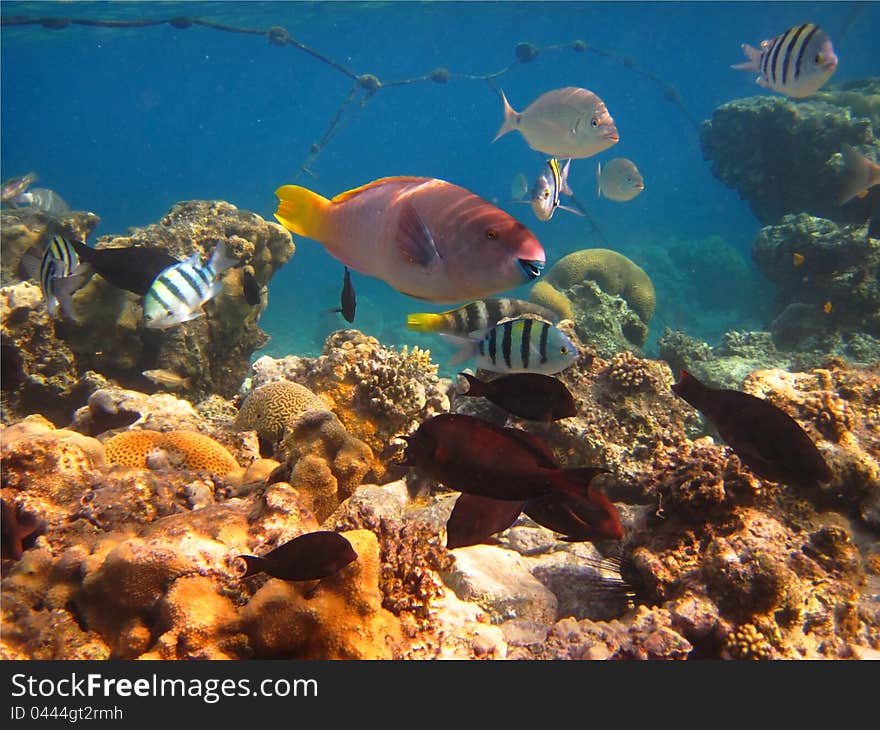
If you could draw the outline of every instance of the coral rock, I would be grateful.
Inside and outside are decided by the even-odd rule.
[[[377,539],[371,532],[361,530],[343,533],[358,554],[358,559],[335,574],[317,583],[300,584],[273,579],[266,582],[242,610],[242,625],[258,658],[341,659],[392,659],[399,653],[402,636],[398,619],[381,606],[379,548]]]
[[[157,450],[161,450],[168,454],[172,462],[192,471],[204,470],[222,477],[239,466],[226,449],[208,436],[190,431],[178,431],[162,432],[147,430],[136,430],[119,433],[104,444],[108,462],[134,467],[147,468],[149,455]]]
[[[303,412],[314,409],[326,410],[328,405],[325,401],[303,385],[285,380],[281,380],[264,384],[252,390],[245,399],[235,421],[235,428],[239,430],[255,430],[259,437],[274,445],[280,441],[289,423]]]

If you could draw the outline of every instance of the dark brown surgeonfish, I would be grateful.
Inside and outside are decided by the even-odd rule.
[[[112,285],[142,296],[146,294],[156,276],[167,268],[180,262],[161,248],[149,247],[122,247],[94,248],[74,239],[69,239],[81,261],[88,263],[92,268]]]
[[[414,434],[405,438],[408,444],[401,465],[417,467],[430,477],[464,493],[459,499],[447,524],[448,546],[462,546],[483,541],[493,534],[510,526],[528,501],[546,497],[550,500],[564,496],[574,515],[563,529],[578,539],[586,533],[586,525],[591,524],[603,537],[618,539],[624,534],[615,508],[589,481],[604,469],[583,468],[561,469],[548,446],[535,436],[519,429],[504,428],[465,414],[441,414],[422,423]],[[540,501],[534,512],[541,517],[549,508],[541,508]],[[499,501],[512,503],[507,507],[493,503]],[[556,523],[562,525],[562,518],[556,517]]]
[[[317,531],[301,535],[283,544],[261,557],[246,555],[237,556],[246,563],[246,570],[241,577],[246,577],[262,572],[274,577],[290,581],[305,581],[321,579],[331,575],[357,559],[357,554],[348,540],[338,533],[331,531]]]
[[[763,478],[800,487],[814,488],[831,481],[833,474],[816,446],[797,422],[783,410],[766,400],[735,390],[710,388],[685,371],[681,369],[679,381],[671,389],[704,415],[715,427],[721,437],[753,472]]]
[[[461,395],[476,397],[484,397],[505,410],[524,419],[548,422],[576,415],[577,409],[573,396],[561,381],[553,377],[539,373],[517,373],[505,375],[489,381],[482,381],[472,375],[462,372],[468,383],[469,390]]]
[[[569,473],[579,472],[583,483],[588,484],[586,495],[590,501],[576,500],[557,492],[526,501],[499,500],[462,493],[458,498],[447,522],[447,548],[452,549],[486,542],[490,536],[510,527],[522,511],[540,525],[562,534],[564,541],[592,541],[605,539],[618,540],[624,535],[616,507],[600,490],[589,484],[596,475],[609,471],[602,468],[569,469]]]

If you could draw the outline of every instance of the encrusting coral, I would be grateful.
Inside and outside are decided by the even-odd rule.
[[[399,656],[403,639],[399,620],[382,606],[382,594],[379,587],[381,569],[378,540],[374,534],[365,529],[341,533],[348,539],[358,556],[357,560],[313,586],[269,579],[254,595],[241,611],[242,629],[248,636],[257,658],[340,659],[393,659]]]
[[[341,502],[351,495],[374,465],[373,453],[366,443],[350,435],[333,412],[322,409],[305,411],[290,422],[278,453],[289,475],[288,481],[306,494],[312,501],[310,507],[320,521],[329,516]]]

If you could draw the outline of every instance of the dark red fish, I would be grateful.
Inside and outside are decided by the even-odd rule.
[[[331,575],[358,558],[357,554],[348,540],[338,533],[330,531],[316,531],[299,536],[283,544],[261,557],[246,555],[237,556],[246,562],[246,572],[240,577],[246,577],[262,572],[274,577],[290,581],[300,581],[317,580]]]
[[[623,529],[616,509],[611,501],[598,489],[589,484],[596,475],[609,471],[602,468],[582,468],[565,471],[572,478],[579,476],[582,484],[587,486],[586,493],[588,500],[573,499],[557,491],[528,501],[499,500],[462,493],[459,497],[447,522],[447,548],[451,549],[486,542],[489,537],[510,527],[522,511],[539,524],[564,535],[563,539],[569,541],[589,541],[605,539],[617,540],[623,538]]]
[[[467,379],[469,390],[461,395],[486,398],[495,404],[513,414],[529,420],[544,421],[552,421],[576,415],[577,409],[573,396],[561,381],[553,377],[538,373],[518,373],[505,375],[489,381],[482,381],[467,373],[459,373]]]
[[[594,477],[609,470],[598,468],[581,468],[582,481],[589,485],[586,493],[588,500],[572,499],[564,494],[555,493],[527,502],[523,509],[526,515],[539,524],[564,535],[563,540],[574,542],[602,540],[604,539],[619,540],[623,538],[623,529],[616,507],[601,490],[590,483]]]
[[[711,388],[681,369],[679,382],[672,386],[672,390],[704,415],[715,427],[722,438],[755,474],[769,480],[804,487],[814,487],[831,481],[833,474],[816,446],[797,422],[784,411],[766,400],[736,390]]]
[[[486,542],[490,536],[506,529],[512,525],[520,514],[525,503],[521,501],[501,500],[461,493],[457,499],[446,525],[447,535],[447,548],[452,549]]]

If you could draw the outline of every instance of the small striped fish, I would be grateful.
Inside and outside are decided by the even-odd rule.
[[[490,298],[473,301],[463,306],[438,313],[412,313],[407,316],[407,329],[423,332],[432,332],[460,337],[472,337],[477,333],[483,334],[501,320],[528,314],[532,314],[552,322],[558,321],[559,317],[555,312],[539,305],[528,301],[508,298]]]
[[[67,317],[72,318],[72,307],[69,298],[75,289],[82,284],[84,276],[74,276],[74,271],[79,267],[79,259],[74,248],[68,240],[61,236],[54,236],[46,247],[41,257],[39,257],[38,249],[28,250],[22,257],[22,265],[30,277],[38,281],[42,290],[48,312],[51,317],[56,317],[60,300],[62,310]]]
[[[814,93],[825,83],[835,70],[838,62],[829,36],[816,24],[805,23],[791,28],[772,39],[764,40],[758,50],[747,44],[741,46],[749,62],[733,65],[733,69],[759,72],[756,82],[760,87],[770,89],[794,98],[804,98]]]
[[[542,169],[535,181],[529,193],[529,201],[534,214],[541,221],[548,222],[558,208],[580,215],[584,214],[573,207],[560,205],[560,194],[572,196],[573,192],[568,184],[568,177],[571,159],[566,160],[565,164],[562,168],[559,161],[555,158],[550,158]]]
[[[550,375],[562,371],[577,359],[578,353],[570,339],[558,328],[546,321],[529,317],[520,317],[501,321],[490,329],[481,340],[474,339],[465,344],[450,365],[475,356],[477,367],[490,371],[508,373],[539,373]]]
[[[223,288],[222,282],[216,280],[220,274],[237,263],[236,259],[228,258],[224,253],[222,244],[217,244],[207,265],[202,266],[199,254],[195,253],[186,260],[170,266],[158,274],[146,293],[143,303],[145,326],[154,329],[165,329],[196,318],[203,314],[201,306],[217,295]]]

